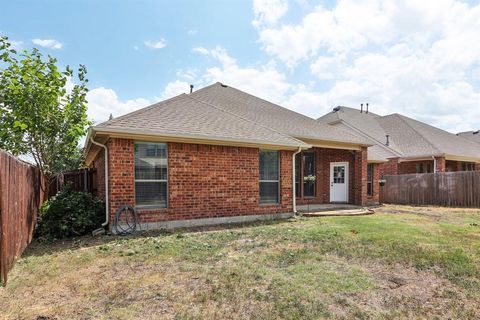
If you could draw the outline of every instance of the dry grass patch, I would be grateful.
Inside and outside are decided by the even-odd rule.
[[[297,219],[275,223],[177,233],[159,233],[127,238],[108,236],[100,238],[85,238],[47,245],[34,242],[10,274],[9,286],[0,290],[3,319],[36,319],[40,316],[61,319],[306,319],[331,318],[347,319],[370,318],[447,318],[464,319],[479,318],[480,287],[480,212],[476,210],[385,206],[371,216]]]

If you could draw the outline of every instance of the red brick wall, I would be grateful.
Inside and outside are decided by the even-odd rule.
[[[416,173],[416,165],[419,163],[429,163],[433,171],[434,160],[412,161],[407,161],[399,163],[397,158],[391,159],[386,163],[380,165],[380,176],[385,175],[408,174]],[[442,172],[463,171],[463,162],[459,161],[447,160],[443,157],[436,157],[436,167],[437,172]],[[475,164],[475,170],[480,170],[480,164]]]
[[[354,179],[352,182],[354,186],[353,190],[354,194],[354,198],[349,199],[354,199],[352,203],[359,205],[366,205],[367,203],[367,148],[363,147],[361,151],[355,151],[354,175]]]
[[[219,146],[173,143],[168,143],[168,158],[169,170],[168,183],[169,203],[168,208],[160,209],[138,209],[140,221],[147,222],[246,215],[292,212],[292,151],[280,151],[280,204],[270,205],[259,204],[259,149],[224,146]],[[134,140],[112,139],[108,142],[110,173],[110,211],[111,217],[121,205],[127,204],[134,205],[135,201],[134,186]]]
[[[444,157],[436,157],[436,172],[445,172],[446,168],[446,161]]]
[[[133,140],[123,139],[110,139],[107,143],[108,152],[109,174],[109,189],[110,217],[113,218],[117,209],[121,206],[126,204],[134,206],[134,147]]]
[[[379,171],[380,177],[384,175],[395,175],[399,174],[398,171],[398,158],[391,158],[386,162],[379,165]]]
[[[330,202],[330,162],[348,162],[349,166],[349,202],[357,204],[366,204],[367,154],[366,148],[361,151],[355,151],[339,149],[323,148],[313,148],[315,153],[316,187],[316,197],[297,198],[297,204],[321,204]]]
[[[380,178],[380,170],[381,164],[373,164],[373,196],[368,196],[368,193],[367,196],[367,204],[370,205],[375,205],[379,204],[380,192],[379,180]]]
[[[398,168],[398,174],[412,174],[416,173],[416,167],[418,163],[427,163],[429,164],[432,171],[433,173],[433,160],[427,160],[423,161],[408,161],[399,163]]]

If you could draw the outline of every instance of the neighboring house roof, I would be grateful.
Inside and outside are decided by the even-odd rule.
[[[379,115],[369,112],[360,113],[359,109],[355,109],[341,106],[334,108],[334,110],[319,118],[317,122],[328,124],[336,127],[341,126],[347,127],[353,130],[356,130],[358,134],[362,134],[372,140],[376,144],[368,148],[368,160],[371,162],[384,162],[391,158],[400,156],[400,152],[393,142],[390,140],[390,145],[386,147],[386,132],[377,121]]]
[[[342,123],[346,125],[357,129],[373,139],[377,142],[377,148],[373,151],[373,147],[369,148],[369,154],[378,153],[378,157],[384,157],[388,158],[397,157],[407,159],[431,157],[432,156],[445,156],[452,159],[456,158],[467,160],[480,160],[480,149],[472,142],[451,133],[399,114],[393,114],[385,116],[380,116],[373,113],[361,113],[360,110],[344,107],[336,107],[334,111],[318,119],[317,121],[332,124]],[[386,135],[389,135],[389,145],[386,145]]]
[[[475,130],[477,131],[471,131],[461,132],[456,135],[467,139],[471,141],[473,141],[477,143],[480,143],[480,130]]]

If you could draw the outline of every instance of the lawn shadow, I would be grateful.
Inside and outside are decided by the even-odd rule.
[[[131,239],[138,239],[154,237],[168,236],[181,233],[196,233],[212,231],[217,231],[235,229],[240,229],[251,227],[275,225],[282,225],[295,222],[295,218],[283,219],[264,221],[259,221],[236,223],[222,224],[206,226],[189,227],[172,229],[167,230],[163,229],[158,230],[138,231],[135,234],[122,236],[120,235],[111,234],[96,236],[87,235],[74,238],[70,238],[48,242],[41,242],[35,238],[22,254],[22,258],[31,257],[38,257],[62,252],[70,250],[84,250],[96,247],[120,240]]]

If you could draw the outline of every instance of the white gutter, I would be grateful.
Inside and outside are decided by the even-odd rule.
[[[106,209],[105,216],[105,221],[106,222],[102,223],[102,227],[105,227],[109,222],[109,195],[108,178],[109,174],[108,173],[108,151],[107,146],[98,142],[94,140],[92,136],[90,136],[90,141],[94,144],[103,148],[104,150],[104,156],[105,176],[105,205]]]
[[[437,161],[435,157],[436,156],[432,156],[433,160],[433,165],[434,163],[433,168],[433,173],[436,173],[437,169],[436,168],[436,161]]]
[[[302,148],[300,146],[297,151],[293,153],[292,160],[292,178],[293,176],[292,182],[293,186],[292,191],[293,213],[295,214],[297,213],[296,206],[296,197],[295,174],[296,165],[295,162],[296,155],[301,152]]]

